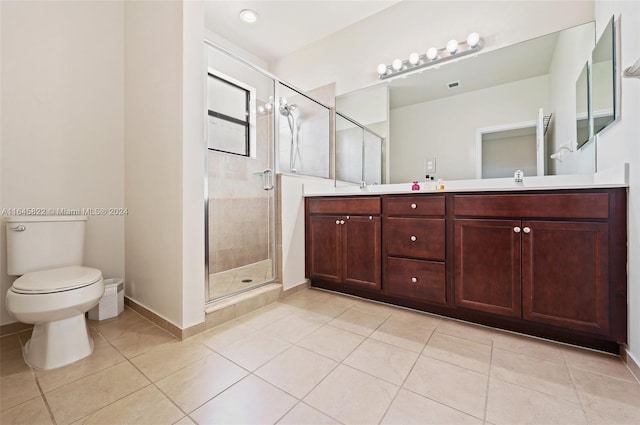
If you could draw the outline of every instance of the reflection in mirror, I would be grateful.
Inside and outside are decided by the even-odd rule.
[[[589,167],[574,163],[568,158],[560,165],[549,159],[549,154],[557,151],[558,147],[570,143],[575,137],[575,82],[595,43],[595,23],[589,23],[506,47],[492,50],[486,49],[481,53],[401,78],[386,80],[382,83],[344,96],[352,98],[355,94],[364,98],[368,91],[386,87],[388,91],[388,105],[382,105],[388,112],[385,158],[389,162],[382,165],[387,171],[384,183],[400,183],[426,179],[425,158],[436,158],[437,167],[434,177],[446,180],[482,178],[477,140],[479,130],[490,128],[511,128],[538,121],[538,111],[543,108],[545,115],[553,114],[553,124],[546,133],[546,140],[537,141],[537,150],[548,146],[546,155],[536,154],[545,164],[536,164],[536,174],[545,169],[552,173],[590,172]],[[595,165],[595,150],[589,152],[594,158],[573,154],[578,159]],[[360,114],[352,107],[347,114],[362,123]],[[365,114],[372,108],[371,103],[360,102]],[[336,99],[336,110],[341,113],[342,95]]]
[[[336,184],[342,182],[373,184],[381,184],[382,180],[382,138],[360,124],[341,114],[336,113],[336,147],[335,156]]]
[[[588,63],[585,64],[576,82],[576,135],[577,147],[579,148],[589,141],[591,134],[589,122],[589,72]]]
[[[279,115],[279,125],[278,132],[279,147],[278,158],[280,171],[319,177],[329,178],[330,159],[329,144],[325,142],[329,139],[329,128],[330,112],[328,108],[284,84],[278,83],[279,98],[275,102],[274,108]]]
[[[615,35],[614,18],[612,17],[605,28],[592,53],[592,107],[594,134],[597,134],[610,124],[616,119],[615,82]]]

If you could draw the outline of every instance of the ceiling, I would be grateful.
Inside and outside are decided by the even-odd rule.
[[[359,21],[383,10],[402,0],[359,1],[313,0],[299,0],[277,1],[268,0],[246,1],[233,1],[207,0],[205,4],[205,27],[254,55],[268,62],[274,61]],[[239,19],[239,12],[244,9],[251,9],[257,12],[259,19],[255,24],[246,24]]]

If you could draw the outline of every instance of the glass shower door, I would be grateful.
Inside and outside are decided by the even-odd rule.
[[[274,157],[274,121],[273,116],[274,80],[215,49],[210,48],[208,56],[209,64],[207,107],[208,120],[207,181],[207,221],[208,301],[215,300],[246,291],[274,280],[276,268],[275,194]]]

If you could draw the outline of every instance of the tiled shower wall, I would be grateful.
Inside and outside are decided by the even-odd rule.
[[[262,187],[262,176],[255,173],[270,167],[269,158],[273,155],[271,138],[273,133],[270,115],[257,116],[257,139],[256,158],[251,158],[209,150],[208,155],[209,230],[208,234],[209,250],[209,273],[214,273],[250,264],[270,258],[270,241],[274,240],[272,221],[273,217],[273,191],[265,191]]]

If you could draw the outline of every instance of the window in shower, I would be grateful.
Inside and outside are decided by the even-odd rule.
[[[208,273],[207,299],[212,302],[274,281],[276,277],[276,222],[275,209],[276,191],[274,174],[275,140],[273,100],[275,96],[275,84],[273,79],[227,54],[210,46],[208,50],[208,75],[207,111],[209,118],[208,135],[209,147],[206,151],[207,162],[206,227],[207,231],[206,254]],[[230,128],[220,131],[211,122],[211,115],[208,111],[214,111],[238,120],[219,120]],[[216,138],[221,138],[219,145]]]
[[[251,141],[255,139],[255,111],[251,106],[255,97],[255,89],[229,77],[222,74],[210,71],[208,75],[208,148],[214,150],[245,156],[252,156]]]

